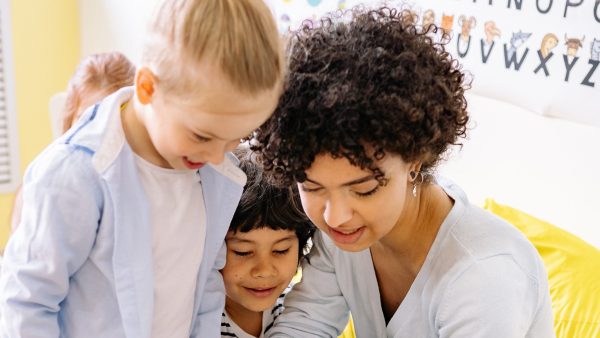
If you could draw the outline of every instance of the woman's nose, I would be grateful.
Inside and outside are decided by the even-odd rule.
[[[328,226],[335,228],[348,222],[352,217],[352,210],[342,198],[330,198],[326,203],[324,214],[324,218]]]

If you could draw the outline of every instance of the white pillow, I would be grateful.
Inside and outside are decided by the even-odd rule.
[[[510,205],[556,225],[578,236],[600,249],[600,225],[597,215],[597,209],[600,204],[600,153],[597,148],[600,143],[600,128],[588,126],[559,119],[542,117],[512,104],[476,95],[470,93],[467,97],[471,117],[469,139],[465,141],[462,150],[454,149],[447,162],[440,167],[440,173],[459,184],[475,204],[482,205],[487,197],[491,197],[504,204]]]

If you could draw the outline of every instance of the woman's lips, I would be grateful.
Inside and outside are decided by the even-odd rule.
[[[362,226],[362,227],[353,230],[337,229],[337,230],[329,226],[329,234],[332,239],[336,242],[342,244],[352,244],[356,243],[363,233],[366,227]]]

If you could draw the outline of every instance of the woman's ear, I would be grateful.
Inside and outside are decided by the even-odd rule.
[[[414,181],[417,177],[421,170],[422,164],[422,162],[418,161],[410,164],[409,171],[409,181]]]

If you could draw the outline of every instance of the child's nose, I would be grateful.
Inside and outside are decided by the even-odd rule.
[[[255,265],[252,270],[252,276],[256,278],[268,278],[273,277],[277,274],[277,270],[274,265],[268,260],[260,259]]]

